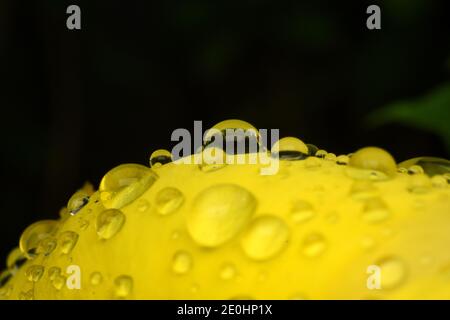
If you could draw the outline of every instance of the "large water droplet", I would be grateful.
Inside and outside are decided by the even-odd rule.
[[[184,251],[179,251],[174,255],[172,263],[172,269],[174,273],[179,274],[186,274],[192,267],[193,262],[191,256],[188,252]]]
[[[117,277],[114,282],[115,288],[115,296],[120,299],[122,299],[126,298],[131,295],[133,288],[133,280],[130,276],[124,275],[120,275],[122,276]]]
[[[107,209],[100,213],[98,217],[97,216],[96,227],[97,233],[100,239],[109,239],[116,235],[122,228],[125,222],[125,216],[120,210],[116,209]]]
[[[156,196],[155,203],[157,212],[162,215],[166,215],[170,214],[174,212],[182,205],[184,201],[184,197],[182,193],[177,189],[172,187],[168,187],[159,191]]]
[[[64,254],[68,254],[72,251],[76,244],[78,240],[79,236],[78,234],[72,231],[66,231],[62,233],[61,233],[59,237],[60,251]]]
[[[69,211],[70,215],[74,215],[80,211],[89,201],[89,196],[85,191],[81,190],[79,190],[72,195],[68,202],[67,207],[68,212]]]
[[[34,223],[25,229],[20,238],[19,242],[19,246],[23,254],[29,259],[35,258],[36,254],[37,248],[40,242],[44,239],[51,236],[56,230],[59,222],[52,220],[45,220]]]
[[[299,200],[294,203],[294,204],[291,210],[290,215],[292,221],[297,224],[303,223],[307,221],[308,221],[314,217],[316,213],[313,207],[309,202],[303,200]]]
[[[202,191],[194,200],[192,208],[187,214],[187,228],[192,238],[200,245],[210,247],[216,247],[226,242],[232,238],[247,225],[256,208],[257,202],[253,195],[245,189],[235,184],[220,184],[208,188]]]
[[[380,148],[374,147],[366,147],[359,150],[353,154],[349,161],[349,165],[355,168],[373,170],[381,172],[388,176],[392,176],[396,173],[397,169],[396,163],[393,157],[386,151]]]
[[[327,243],[325,239],[321,234],[317,233],[312,233],[305,237],[305,238],[302,243],[301,250],[303,254],[303,255],[309,258],[314,258],[318,257],[323,254],[327,247]]]
[[[300,160],[305,159],[308,155],[308,149],[307,145],[297,138],[293,137],[284,137],[276,142],[272,147],[271,152],[273,156],[278,158],[282,160]]]
[[[371,198],[366,201],[363,209],[362,218],[365,222],[370,223],[379,223],[387,219],[390,215],[390,211],[384,201],[379,198]]]
[[[139,197],[154,184],[158,177],[152,170],[144,166],[136,164],[123,164],[109,171],[103,178],[99,186],[100,195],[103,205],[107,208],[111,208],[120,209],[133,201]]]
[[[290,232],[288,227],[284,221],[276,216],[267,215],[256,218],[241,239],[241,244],[243,249],[247,256],[255,260],[265,260],[271,258],[282,251],[288,243]]]
[[[103,277],[101,273],[99,272],[93,272],[90,276],[90,281],[91,285],[96,286],[101,284],[103,280]]]
[[[170,163],[172,160],[172,155],[170,151],[163,149],[158,149],[151,154],[150,159],[150,167],[154,168],[158,168],[165,164]]]
[[[389,257],[381,259],[375,265],[379,266],[381,270],[381,289],[392,289],[399,286],[406,278],[406,266],[404,262],[398,258],[394,257]]]
[[[43,266],[39,265],[32,265],[26,270],[25,274],[28,280],[32,282],[38,282],[42,277],[44,273],[45,269]]]

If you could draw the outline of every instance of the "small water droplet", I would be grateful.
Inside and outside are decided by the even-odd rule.
[[[291,218],[294,223],[299,224],[303,223],[310,220],[314,217],[316,213],[313,207],[309,202],[301,200],[297,200],[294,204],[291,210],[290,215]]]
[[[324,158],[325,160],[332,161],[336,161],[336,155],[333,153],[327,153]]]
[[[320,167],[321,167],[321,162],[318,158],[314,157],[308,157],[305,161],[304,159],[304,164],[305,168],[310,169],[316,169]]]
[[[419,165],[413,165],[408,168],[408,173],[411,174],[423,174],[425,173],[423,168]]]
[[[139,197],[155,183],[158,177],[152,170],[144,166],[136,164],[123,164],[116,167],[111,170],[103,177],[99,187],[100,197],[105,208],[111,208],[120,209],[132,202]]]
[[[336,163],[339,165],[347,165],[349,163],[350,159],[347,155],[339,155],[336,159]]]
[[[353,154],[349,161],[349,165],[356,168],[363,169],[373,170],[381,172],[389,176],[393,176],[397,170],[397,166],[395,161],[393,157],[386,151],[380,148],[374,147],[366,147],[359,150]]]
[[[63,275],[59,274],[57,274],[51,281],[52,284],[55,289],[59,291],[60,290],[63,288],[66,283],[67,279]]]
[[[397,287],[405,281],[406,277],[406,266],[404,262],[398,258],[394,257],[387,257],[379,260],[375,265],[378,265],[381,269],[381,289],[392,289]]]
[[[125,275],[120,275],[122,276],[117,277],[114,282],[115,288],[115,296],[120,299],[122,299],[126,298],[131,295],[133,288],[133,281],[132,277]]]
[[[173,258],[172,264],[172,268],[173,272],[180,275],[185,274],[192,268],[192,264],[193,262],[191,256],[188,252],[184,251],[180,251],[176,252]]]
[[[54,220],[42,220],[44,221],[39,221],[27,227],[20,237],[19,246],[23,254],[29,259],[33,259],[36,255],[36,251],[39,244],[42,240],[50,236],[57,230],[58,222]]]
[[[225,263],[221,268],[220,273],[220,277],[221,279],[226,281],[235,278],[237,271],[236,267],[233,264],[229,263]]]
[[[156,196],[155,203],[156,208],[158,213],[162,215],[166,215],[170,214],[174,212],[182,205],[184,201],[184,197],[182,193],[177,189],[172,187],[168,187],[159,191]]]
[[[207,173],[216,171],[223,168],[227,165],[226,160],[226,153],[222,149],[215,147],[207,147],[203,149],[201,154],[202,160],[199,165],[199,169],[203,172]]]
[[[446,188],[448,185],[447,179],[442,175],[436,175],[431,178],[431,182],[433,186],[433,187],[438,188]]]
[[[322,149],[321,149],[317,151],[315,155],[318,158],[325,158],[326,154],[327,156],[327,151]]]
[[[48,237],[43,239],[39,242],[38,247],[36,250],[36,253],[39,254],[43,254],[44,256],[48,256],[56,249],[57,245],[57,244],[56,240],[52,237]]]
[[[409,177],[409,180],[408,191],[415,194],[422,194],[426,193],[430,191],[432,187],[432,183],[430,178],[425,174],[422,174],[418,173]]]
[[[61,275],[61,268],[55,266],[51,267],[48,271],[48,275],[50,280],[52,281],[59,275]]]
[[[151,154],[150,159],[150,167],[154,168],[158,168],[165,164],[170,163],[172,160],[172,155],[170,151],[163,149],[158,149]]]
[[[311,156],[315,156],[316,152],[320,149],[318,147],[313,144],[306,144],[306,145],[308,148],[308,155]]]
[[[303,255],[309,258],[314,258],[318,257],[323,254],[327,247],[327,243],[325,239],[321,234],[317,233],[312,233],[305,237],[305,238],[302,243],[301,250],[303,254]]]
[[[265,260],[271,258],[282,251],[287,245],[290,234],[289,228],[283,220],[275,216],[268,215],[257,217],[242,237],[241,242],[242,248],[248,257],[255,260]]]
[[[226,242],[232,238],[247,225],[256,208],[257,202],[253,195],[245,189],[235,184],[218,184],[203,190],[194,200],[192,210],[187,212],[187,228],[192,238],[200,245],[208,247],[216,247]]]
[[[90,281],[91,285],[95,286],[100,285],[103,281],[103,277],[101,273],[99,272],[93,272],[90,276]]]
[[[72,195],[68,202],[67,207],[68,212],[69,211],[70,215],[74,215],[78,213],[89,201],[89,196],[85,191],[81,190],[79,190]]]
[[[307,146],[300,139],[293,137],[284,137],[275,143],[272,147],[271,152],[273,157],[276,157],[282,160],[301,160],[305,159],[308,155],[309,150]]]
[[[379,198],[372,198],[367,200],[366,201],[363,210],[362,219],[367,223],[379,223],[387,219],[390,215],[390,211],[384,201]]]
[[[43,266],[39,265],[33,265],[27,268],[25,275],[30,282],[38,282],[42,277],[44,273],[45,269]]]
[[[72,231],[66,231],[62,233],[61,233],[59,237],[60,251],[64,254],[68,254],[72,251],[76,244],[78,240],[79,236],[78,234]]]
[[[78,222],[79,222],[79,226],[82,231],[85,231],[89,226],[89,221],[85,219],[81,218],[80,218]]]
[[[150,205],[148,201],[144,199],[139,199],[137,203],[137,210],[140,212],[145,212],[149,209]]]
[[[108,209],[101,212],[97,218],[96,226],[97,234],[100,239],[109,239],[116,235],[122,228],[125,222],[125,215],[120,210],[116,209]]]

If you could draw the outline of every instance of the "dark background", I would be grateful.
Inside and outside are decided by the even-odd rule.
[[[5,257],[8,251],[17,244],[20,234],[28,224],[40,219],[55,218],[73,192],[88,180],[97,185],[103,174],[115,165],[127,162],[147,164],[150,153],[159,148],[171,149],[170,132],[180,127],[192,130],[194,120],[203,120],[205,129],[224,119],[241,118],[261,128],[279,128],[282,136],[293,135],[336,154],[347,153],[366,145],[378,145],[390,151],[398,161],[421,155],[431,155],[449,158],[449,153],[442,138],[431,130],[426,131],[399,122],[373,127],[367,124],[367,116],[392,102],[419,98],[450,79],[449,1],[410,0],[362,1],[196,1],[126,1],[0,0],[0,69],[2,81],[0,94],[2,157],[0,257]],[[82,11],[82,31],[66,30],[66,7],[71,4],[79,4]],[[376,3],[381,6],[383,29],[371,31],[366,28],[366,6]]]

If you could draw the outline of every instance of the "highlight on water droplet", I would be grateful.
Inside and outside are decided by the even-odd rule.
[[[120,299],[124,299],[128,297],[132,294],[133,288],[133,278],[127,275],[122,275],[117,277],[114,281],[115,291],[115,297]]]
[[[196,196],[193,202],[192,209],[187,212],[187,217],[186,222],[188,231],[195,242],[202,246],[211,247],[216,247],[221,245],[230,240],[246,226],[250,220],[257,206],[257,202],[254,196],[247,190],[235,184],[218,184],[205,189]]]
[[[273,215],[263,215],[256,218],[242,236],[241,245],[246,255],[250,258],[256,260],[264,260],[269,259],[278,254],[287,246],[290,234],[289,228],[283,220]]]
[[[290,213],[291,220],[296,224],[300,224],[308,221],[312,219],[316,214],[316,212],[313,207],[309,202],[302,200],[297,200],[293,205],[291,210]]]
[[[59,240],[60,250],[62,254],[68,254],[72,251],[76,244],[78,240],[79,236],[76,232],[70,231],[65,231],[59,235]]]
[[[105,208],[109,208],[120,209],[132,202],[139,197],[154,184],[158,177],[152,170],[147,167],[137,164],[124,164],[116,167],[111,170],[103,177],[99,187],[100,197]]]
[[[401,285],[406,279],[407,275],[407,271],[406,264],[399,258],[389,256],[391,257],[386,257],[379,260],[375,265],[379,266],[381,270],[381,289],[385,289],[390,290],[395,288]]]
[[[170,151],[163,149],[158,149],[151,154],[150,159],[150,167],[154,168],[158,168],[165,164],[172,162],[172,155]]]
[[[43,275],[45,270],[44,266],[40,265],[33,265],[29,267],[28,268],[25,273],[26,277],[27,277],[28,281],[33,282],[37,282],[41,279]]]
[[[58,222],[54,220],[42,220],[34,223],[25,229],[20,238],[19,243],[20,249],[26,258],[33,259],[37,254],[37,249],[40,242],[44,239],[51,236],[56,230],[58,225]]]
[[[367,223],[379,223],[385,220],[390,217],[391,213],[389,209],[383,200],[379,198],[369,198],[365,203],[363,208],[362,219]]]
[[[319,233],[311,233],[304,238],[301,245],[301,251],[304,256],[308,258],[316,258],[322,255],[325,251],[327,247],[327,242],[323,235]]]
[[[171,187],[166,187],[158,192],[155,199],[155,204],[157,212],[161,215],[166,215],[170,214],[174,212],[179,208],[180,208],[184,201],[184,197],[182,193],[178,189]]]
[[[180,275],[185,274],[191,270],[193,262],[191,255],[188,252],[184,251],[177,251],[173,257],[172,264],[172,271],[176,274]]]
[[[308,153],[309,151],[307,146],[304,142],[299,139],[295,137],[284,137],[277,141],[272,147],[271,151],[271,155],[282,160],[302,160],[308,157]]]
[[[125,215],[120,210],[116,209],[106,209],[99,214],[97,218],[96,224],[96,228],[97,234],[100,239],[106,240],[111,238],[117,234],[122,228],[125,222]]]

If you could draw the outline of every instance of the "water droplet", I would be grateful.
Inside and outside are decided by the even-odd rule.
[[[68,202],[67,207],[68,212],[69,211],[70,215],[74,215],[80,211],[89,201],[89,196],[85,191],[81,190],[79,190],[72,195]]]
[[[55,249],[57,245],[57,244],[56,240],[52,237],[48,237],[48,238],[43,239],[39,242],[38,247],[36,250],[37,255],[38,254],[42,254],[45,256],[49,256]]]
[[[99,186],[100,195],[103,205],[107,208],[112,208],[119,209],[129,204],[139,197],[154,184],[158,177],[152,170],[144,166],[136,164],[123,164],[109,171],[103,178]]]
[[[85,219],[81,218],[79,220],[79,226],[82,231],[85,231],[89,226],[89,221]]]
[[[72,231],[66,231],[62,233],[61,233],[59,237],[60,251],[64,254],[68,254],[72,251],[76,244],[78,240],[79,236],[78,234]]]
[[[408,168],[408,173],[411,174],[423,174],[425,173],[422,167],[418,165],[413,165]]]
[[[415,168],[411,171],[414,171],[414,169],[418,169],[420,173],[425,173],[430,176],[439,175],[450,173],[450,161],[446,159],[434,157],[419,157],[407,160],[398,165],[405,168],[410,168],[413,166],[419,166],[421,169]]]
[[[19,296],[19,300],[34,300],[34,291],[33,289],[29,289],[31,290],[25,291],[20,292]]]
[[[332,161],[336,161],[336,155],[333,153],[327,153],[324,158],[325,160]]]
[[[149,209],[150,205],[148,201],[144,199],[139,199],[137,203],[137,210],[140,212],[145,212]]]
[[[321,149],[317,151],[315,155],[318,158],[325,158],[325,157],[327,153],[327,151],[322,149]]]
[[[56,230],[59,222],[52,220],[42,220],[44,221],[39,221],[27,227],[20,237],[19,246],[22,252],[28,259],[33,259],[36,255],[36,251],[40,241],[46,238],[51,236]]]
[[[150,159],[150,167],[154,168],[158,168],[165,164],[172,162],[172,155],[170,151],[163,149],[158,149],[151,154]]]
[[[306,145],[308,148],[308,155],[311,156],[315,156],[317,152],[319,149],[318,147],[312,144],[306,144]]]
[[[192,238],[200,245],[210,247],[216,247],[226,242],[232,238],[247,225],[256,208],[257,202],[253,195],[245,189],[235,184],[219,184],[208,188],[202,191],[194,200],[192,210],[187,212],[187,228]]]
[[[293,137],[284,137],[278,141],[273,145],[271,150],[272,156],[277,157],[282,160],[301,160],[305,159],[308,155],[308,147],[300,139]]]
[[[38,282],[42,277],[44,273],[45,269],[43,266],[39,265],[32,265],[27,269],[25,274],[27,278],[30,282]]]
[[[235,278],[236,274],[237,274],[237,270],[235,266],[233,264],[227,263],[222,266],[220,272],[220,278],[223,280],[227,281],[232,279]]]
[[[133,288],[133,280],[130,276],[124,275],[120,275],[122,276],[117,277],[114,282],[115,288],[115,296],[120,299],[122,299],[126,298],[131,295]]]
[[[409,182],[408,191],[412,193],[419,194],[427,193],[432,187],[432,183],[430,178],[425,174],[422,174],[418,173],[409,177]]]
[[[55,289],[59,291],[60,290],[63,288],[66,283],[67,279],[63,275],[59,274],[57,274],[51,281],[52,284]]]
[[[301,248],[303,255],[309,258],[314,258],[318,257],[323,254],[327,247],[327,243],[325,239],[321,234],[317,233],[314,233],[310,234],[303,240]]]
[[[199,169],[203,172],[207,173],[209,172],[213,172],[225,167],[227,165],[226,160],[226,154],[222,149],[214,147],[208,147],[203,150],[201,155],[202,159],[201,163],[199,165]]]
[[[387,219],[390,215],[390,211],[385,203],[379,198],[371,198],[366,201],[363,210],[362,219],[367,223],[379,223]]]
[[[48,275],[50,280],[53,281],[57,276],[61,275],[61,268],[55,266],[51,267],[48,271]]]
[[[256,260],[265,260],[271,258],[282,251],[287,245],[290,233],[289,228],[283,220],[275,216],[265,215],[255,219],[242,237],[241,244],[244,251],[249,258]]]
[[[436,188],[444,188],[448,186],[448,183],[446,178],[442,175],[436,175],[432,177],[431,180],[432,185]]]
[[[97,233],[100,239],[109,239],[116,235],[122,228],[125,222],[125,216],[120,210],[116,209],[107,209],[100,213],[97,219],[96,226]]]
[[[26,261],[26,257],[25,257],[20,249],[21,248],[16,247],[8,254],[6,262],[6,265],[8,269],[13,269],[18,268]]]
[[[336,159],[336,163],[339,165],[347,165],[349,163],[350,159],[347,155],[339,155]]]
[[[192,268],[192,264],[193,262],[191,257],[189,253],[185,251],[179,251],[174,255],[172,263],[172,269],[174,273],[179,274],[186,274]]]
[[[101,273],[99,272],[93,272],[90,276],[90,281],[91,285],[95,286],[100,285],[103,281],[103,277]]]
[[[408,170],[406,168],[402,167],[398,167],[397,169],[397,173],[398,172],[402,174],[407,174],[408,172]]]
[[[294,204],[291,210],[290,215],[291,218],[294,223],[299,224],[308,221],[314,217],[316,213],[313,207],[309,202],[301,200],[297,200]]]
[[[394,257],[389,257],[381,259],[374,265],[378,265],[381,269],[381,289],[392,289],[399,286],[406,278],[406,266],[404,262],[398,258]]]
[[[381,172],[387,175],[387,176],[391,176],[395,174],[397,170],[397,166],[395,161],[393,157],[386,151],[380,148],[374,147],[366,147],[359,150],[353,154],[349,161],[349,165],[356,168],[363,169],[373,170]]]
[[[170,214],[174,212],[182,205],[184,201],[184,197],[182,193],[177,189],[172,187],[168,187],[159,191],[156,196],[155,202],[156,208],[158,213],[162,215],[166,215]]]

